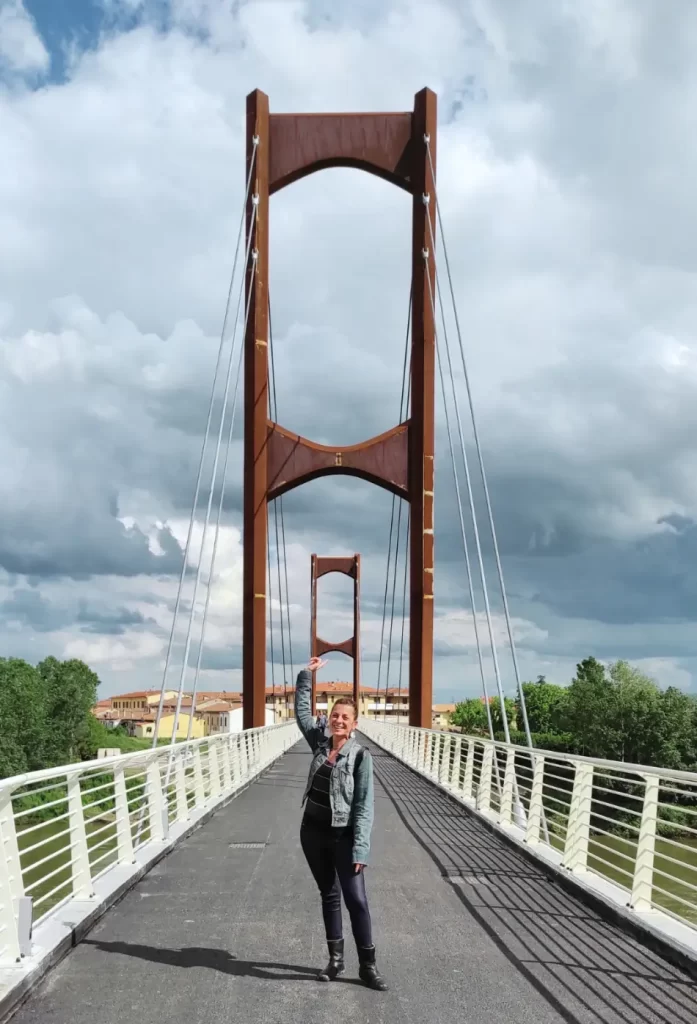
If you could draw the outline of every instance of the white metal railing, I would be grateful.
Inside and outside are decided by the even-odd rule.
[[[212,806],[229,796],[294,745],[301,736],[294,720],[277,725],[200,739],[136,753],[57,767],[0,780],[0,965],[15,962],[26,950],[22,932],[41,923],[70,899],[92,899],[94,882],[117,865],[134,865],[136,852],[150,844],[166,842],[171,826],[188,821],[193,812]],[[169,786],[164,786],[171,755],[172,765]]]
[[[697,930],[697,773],[630,764],[499,743],[484,738],[417,728],[363,717],[359,728],[367,737],[533,847],[541,845],[558,852],[559,866],[573,873],[599,876],[624,889],[630,895],[626,905],[636,911],[660,910]]]

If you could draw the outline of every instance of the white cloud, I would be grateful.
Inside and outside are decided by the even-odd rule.
[[[36,28],[35,22],[24,6],[22,0],[3,0],[0,4],[0,72],[3,64],[12,72],[27,73],[43,72],[48,69],[50,62],[49,54]]]
[[[667,680],[691,670],[689,649],[660,623],[686,549],[662,547],[638,582],[615,560],[634,545],[682,543],[683,533],[658,521],[665,516],[697,517],[694,433],[697,234],[691,192],[697,149],[686,112],[697,93],[691,53],[679,44],[697,25],[693,6],[676,2],[670,19],[663,6],[569,2],[557,6],[477,0],[464,5],[403,3],[359,4],[172,2],[170,30],[119,29],[118,14],[149,11],[148,2],[109,2],[113,25],[90,49],[73,51],[66,82],[0,92],[0,228],[0,436],[3,566],[20,576],[4,585],[5,600],[33,572],[52,607],[77,615],[81,596],[123,612],[122,633],[100,636],[79,620],[21,638],[28,651],[82,651],[105,674],[130,672],[143,684],[160,671],[175,595],[179,545],[183,544],[242,197],[244,96],[259,84],[269,93],[272,110],[408,109],[424,82],[440,92],[439,187],[460,312],[525,673],[569,673],[595,643],[650,659],[640,636],[608,611],[608,590],[616,606],[645,594],[657,674]],[[350,443],[392,425],[396,414],[409,282],[409,198],[382,182],[350,171],[333,171],[301,181],[272,199],[271,278],[280,421],[320,440]],[[364,551],[365,655],[378,652],[389,500],[355,482],[325,483],[287,497],[289,576],[297,662],[307,643],[309,553]],[[437,476],[438,637],[448,654],[436,660],[440,686],[478,687],[472,621],[452,605],[465,595],[446,456]],[[222,658],[240,641],[241,571],[239,496],[241,456],[238,434],[231,457],[231,488],[211,605],[209,648]],[[0,58],[16,72],[47,71],[50,57],[24,7],[8,2],[0,8]],[[339,637],[351,631],[345,593],[327,591],[326,629]],[[681,617],[692,614],[690,581],[683,581]],[[576,550],[586,553],[584,571],[564,569]],[[676,644],[678,662],[660,647],[668,635]],[[568,612],[549,625],[555,603]]]

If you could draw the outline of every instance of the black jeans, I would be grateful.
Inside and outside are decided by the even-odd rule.
[[[372,947],[372,929],[365,885],[364,872],[355,873],[352,854],[353,838],[350,830],[330,830],[314,827],[303,820],[300,835],[302,849],[321,895],[323,915],[327,940],[337,940],[343,937],[341,906],[341,891],[350,917],[352,930],[356,944],[360,948]]]

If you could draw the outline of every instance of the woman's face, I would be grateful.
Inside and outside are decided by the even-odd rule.
[[[335,705],[332,710],[329,722],[332,735],[338,738],[348,738],[355,727],[356,719],[353,708],[350,705],[342,704],[340,705]]]

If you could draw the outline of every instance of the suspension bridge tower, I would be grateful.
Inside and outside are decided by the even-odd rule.
[[[435,224],[429,222],[429,199],[435,196],[437,101],[434,92],[425,88],[415,95],[413,111],[388,113],[270,114],[268,96],[257,89],[247,97],[247,180],[250,184],[246,218],[247,257],[247,298],[244,361],[245,422],[244,429],[243,710],[244,728],[262,726],[265,720],[266,642],[267,503],[311,479],[334,474],[354,475],[382,487],[410,503],[410,623],[409,678],[410,725],[430,727],[432,720],[434,553],[434,477],[435,327],[432,297],[435,289]],[[412,251],[410,413],[407,419],[384,433],[353,446],[323,446],[291,432],[269,418],[269,196],[305,176],[328,167],[353,167],[369,172],[412,194]]]
[[[360,700],[360,554],[345,557],[311,555],[311,634],[310,657],[321,657],[324,653],[337,652],[345,654],[353,660],[353,698],[358,708]],[[330,573],[340,573],[353,579],[353,636],[339,643],[327,641],[317,635],[317,606],[318,602],[317,587],[318,579]],[[312,713],[316,713],[316,673],[313,673],[312,686]]]

